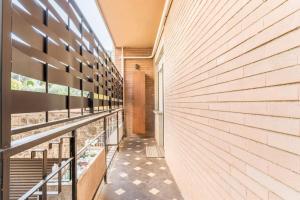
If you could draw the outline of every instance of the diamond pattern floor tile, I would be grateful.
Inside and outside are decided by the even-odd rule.
[[[120,148],[120,152],[116,156],[112,164],[111,170],[109,170],[108,179],[108,184],[106,184],[95,198],[94,200],[183,200],[179,190],[168,168],[164,158],[146,158],[146,144],[156,144],[153,138],[146,138],[142,139],[133,137],[131,138],[126,138],[123,142]]]

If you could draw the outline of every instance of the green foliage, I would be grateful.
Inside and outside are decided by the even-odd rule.
[[[47,89],[49,89],[49,93],[61,95],[68,95],[68,88],[69,87],[60,85],[54,84],[49,84],[49,88]]]
[[[85,97],[89,97],[89,93],[91,93],[87,91],[83,91],[83,96]]]
[[[17,80],[13,79],[11,79],[11,89],[14,90],[22,90],[23,86],[21,82]]]
[[[38,92],[45,93],[46,91],[46,83],[42,81],[37,80],[27,77],[18,74],[12,73],[11,76],[11,90],[18,90],[25,91]],[[48,86],[48,92],[52,94],[63,95],[67,96],[68,94],[68,87],[66,86],[55,84],[49,83]],[[81,90],[76,89],[74,88],[70,88],[70,95],[73,96],[81,96]],[[84,90],[83,95],[85,97],[89,95],[89,92],[85,91]]]
[[[70,88],[70,95],[73,96],[81,96],[81,90],[76,89],[74,88]]]
[[[35,84],[34,80],[27,80],[26,82],[26,86],[29,87],[34,87],[35,85]]]
[[[45,82],[44,82],[27,77],[23,76],[13,73],[11,75],[11,89],[14,90],[30,91],[35,92],[45,92],[46,88],[44,87],[46,86]]]

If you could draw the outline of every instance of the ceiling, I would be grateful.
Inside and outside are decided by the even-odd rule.
[[[165,1],[166,0],[97,0],[101,12],[112,37],[116,47],[143,48],[149,48],[153,47],[155,40],[156,35],[159,25]]]

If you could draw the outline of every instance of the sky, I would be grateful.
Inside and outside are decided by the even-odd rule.
[[[75,1],[92,28],[94,32],[95,33],[105,49],[108,51],[113,51],[114,47],[112,40],[108,31],[105,25],[105,23],[103,19],[97,6],[96,0],[75,0]]]

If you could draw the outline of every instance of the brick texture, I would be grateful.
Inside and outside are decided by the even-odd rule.
[[[165,111],[165,141],[166,159],[186,200],[230,199],[295,200],[300,199],[300,47],[300,0],[220,0],[186,1],[174,0],[168,16],[163,34],[164,59]]]

